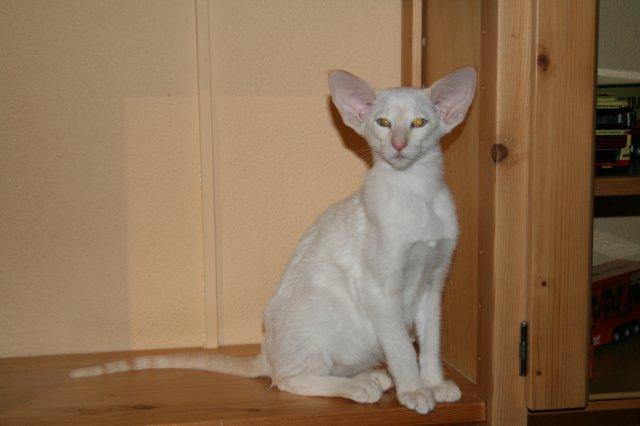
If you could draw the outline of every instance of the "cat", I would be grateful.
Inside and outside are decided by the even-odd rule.
[[[440,355],[440,304],[443,287],[458,235],[458,227],[454,202],[443,177],[443,162],[438,140],[463,121],[474,97],[477,72],[466,66],[446,76],[425,90],[401,87],[376,92],[369,84],[348,72],[338,70],[328,73],[332,100],[344,122],[367,140],[373,154],[374,162],[361,189],[350,197],[328,208],[302,237],[264,314],[265,336],[260,355],[249,358],[237,358],[219,355],[150,356],[74,370],[70,376],[79,377],[152,368],[183,368],[207,370],[252,377],[267,376],[279,390],[307,396],[342,397],[362,403],[375,403],[386,390],[395,385],[399,403],[424,415],[438,403],[456,401],[462,396],[459,386],[444,378]],[[418,344],[418,354],[413,345],[414,339]]]

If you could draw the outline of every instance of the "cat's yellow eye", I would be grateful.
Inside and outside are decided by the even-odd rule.
[[[376,122],[379,126],[389,128],[391,127],[391,123],[388,119],[384,118],[380,118],[376,120]]]
[[[411,123],[411,128],[413,128],[422,127],[426,125],[427,121],[426,119],[422,118],[415,118]]]

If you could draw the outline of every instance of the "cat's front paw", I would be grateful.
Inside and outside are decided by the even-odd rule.
[[[370,370],[366,371],[360,373],[354,377],[357,380],[363,380],[372,383],[377,387],[383,392],[384,392],[393,387],[393,382],[391,378],[387,372],[382,369],[378,369],[374,370]]]
[[[360,403],[376,403],[381,397],[383,392],[373,381],[355,380],[345,391],[345,397]]]
[[[461,393],[460,389],[452,380],[447,380],[437,385],[428,386],[427,389],[429,389],[433,392],[434,398],[436,402],[453,402],[458,401],[461,397]]]
[[[410,409],[414,410],[420,414],[426,414],[434,409],[436,400],[431,389],[420,389],[415,391],[399,392],[397,396],[400,403]]]

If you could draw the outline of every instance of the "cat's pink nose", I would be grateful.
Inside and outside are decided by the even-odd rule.
[[[392,141],[392,145],[395,150],[399,152],[401,152],[407,145],[407,144],[406,140],[400,139],[393,139]]]

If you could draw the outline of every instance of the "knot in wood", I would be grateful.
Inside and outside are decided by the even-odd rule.
[[[154,409],[154,407],[153,405],[141,404],[136,404],[138,405],[134,405],[130,408],[132,408],[135,410],[149,410]]]
[[[491,150],[491,157],[494,163],[498,163],[508,156],[508,149],[502,144],[493,144]]]
[[[537,65],[542,71],[546,71],[549,69],[550,65],[550,60],[549,58],[546,54],[542,53],[537,56]]]

